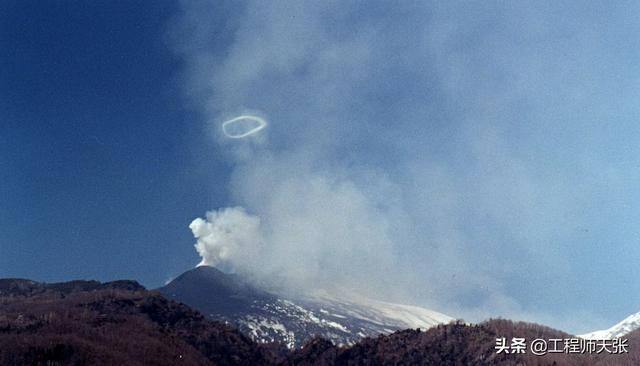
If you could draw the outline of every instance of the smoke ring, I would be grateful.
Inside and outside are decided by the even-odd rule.
[[[235,138],[237,139],[247,137],[256,133],[260,131],[265,128],[267,124],[266,120],[256,116],[248,115],[242,115],[226,121],[222,123],[222,130],[225,136],[231,138]],[[239,134],[237,133],[231,133],[226,129],[229,125],[249,120],[250,121],[256,122],[259,124],[257,126],[245,132]]]

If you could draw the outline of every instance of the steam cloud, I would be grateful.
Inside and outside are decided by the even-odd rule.
[[[346,286],[383,298],[417,303],[472,320],[498,316],[538,321],[573,330],[578,322],[588,330],[596,317],[556,306],[568,288],[588,290],[577,275],[583,264],[571,261],[574,247],[588,245],[580,228],[597,225],[599,212],[594,212],[585,198],[609,195],[609,186],[627,190],[624,166],[602,160],[603,152],[613,148],[598,126],[611,104],[622,110],[637,107],[613,99],[613,93],[633,92],[631,84],[614,83],[616,92],[587,95],[585,90],[598,90],[593,84],[615,70],[616,58],[604,48],[608,24],[598,24],[598,31],[565,21],[561,9],[507,7],[486,3],[447,5],[418,2],[307,2],[251,1],[245,3],[187,2],[172,34],[176,51],[186,61],[187,90],[212,122],[247,106],[269,114],[269,143],[257,144],[242,138],[218,144],[233,169],[229,187],[231,208],[217,209],[190,223],[202,263],[220,266],[256,277],[269,278],[291,287]],[[214,125],[230,137],[246,137],[266,127],[264,120],[247,116]],[[632,142],[640,136],[627,130],[613,132],[617,138]],[[233,121],[258,123],[229,132]]]
[[[239,263],[243,255],[252,252],[251,248],[259,245],[262,239],[260,231],[260,221],[257,217],[248,215],[242,207],[233,207],[207,213],[206,221],[200,218],[195,219],[189,226],[197,240],[196,249],[202,258],[200,265],[223,266],[231,260]]]
[[[215,265],[263,278],[276,278],[289,288],[306,287],[310,285],[324,287],[338,284],[360,287],[375,278],[379,284],[387,282],[384,277],[392,262],[392,242],[388,218],[365,193],[350,181],[330,181],[325,176],[302,173],[298,178],[267,185],[272,192],[254,192],[258,194],[267,194],[263,204],[267,207],[264,226],[256,216],[247,214],[245,210],[238,207],[209,212],[205,220],[196,218],[190,226],[197,240],[196,247],[203,259],[201,264]],[[379,272],[378,277],[371,274],[371,267],[376,267]],[[270,169],[274,165],[265,165]]]

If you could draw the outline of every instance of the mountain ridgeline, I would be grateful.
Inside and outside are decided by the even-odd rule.
[[[54,284],[42,284],[27,280],[0,280],[0,365],[170,365],[179,362],[189,365],[210,365],[214,359],[216,364],[227,365],[244,365],[269,364],[268,352],[237,331],[224,323],[211,321],[185,305],[167,300],[157,293],[148,291],[134,281],[119,281],[102,284],[94,281],[76,281]]]
[[[447,323],[454,319],[443,314],[423,308],[375,301],[348,292],[334,293],[320,291],[294,297],[266,292],[243,280],[235,274],[227,274],[208,266],[200,266],[185,273],[158,290],[168,298],[187,304],[207,315],[212,319],[225,320],[255,341],[263,343],[278,342],[293,350],[315,336],[320,336],[329,340],[338,345],[351,345],[365,337],[372,337],[408,328],[430,328],[438,324]]]
[[[235,327],[229,320],[213,320],[214,313],[205,315],[182,303],[168,299],[158,291],[149,291],[134,281],[119,281],[104,283],[93,281],[75,281],[53,284],[46,284],[20,279],[0,280],[0,365],[7,365],[332,365],[639,365],[638,351],[640,347],[640,330],[628,334],[630,354],[621,355],[554,354],[545,356],[527,354],[496,354],[496,337],[563,338],[569,335],[540,325],[499,320],[492,320],[476,325],[453,322],[436,325],[427,330],[405,329],[378,336],[365,337],[351,344],[338,345],[320,333],[294,348],[284,343],[256,341]],[[252,302],[276,301],[272,295],[247,285],[236,277],[205,269],[190,273],[162,290],[173,289],[176,296],[190,289],[192,277],[209,283],[211,291],[200,305],[210,306],[226,317],[255,311]],[[345,302],[339,302],[342,313],[324,303],[322,310],[339,315],[374,317],[371,308],[347,313]],[[373,304],[376,312],[401,309],[390,304]],[[330,318],[318,317],[317,323]],[[384,318],[372,318],[367,321],[378,321]],[[408,308],[418,314],[419,310]]]

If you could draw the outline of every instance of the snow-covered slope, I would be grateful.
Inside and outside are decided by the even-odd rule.
[[[453,318],[440,313],[415,306],[394,304],[369,299],[344,291],[337,292],[319,291],[303,296],[292,298],[275,295],[249,285],[233,275],[225,274],[212,267],[198,267],[180,276],[163,288],[159,289],[166,297],[183,302],[199,310],[213,319],[228,321],[256,341],[263,342],[279,341],[290,348],[298,347],[311,337],[318,335],[330,340],[339,345],[353,344],[364,337],[380,335],[407,328],[419,328],[426,329],[441,323],[449,323]]]
[[[608,329],[595,331],[587,334],[579,335],[579,337],[587,339],[611,339],[620,338],[633,331],[640,328],[640,312],[632,315],[626,318],[612,327]]]
[[[438,324],[450,322],[455,319],[441,313],[416,306],[396,304],[374,300],[345,291],[330,293],[326,291],[316,291],[308,298],[311,303],[324,304],[326,308],[333,308],[337,311],[341,311],[351,318],[364,319],[381,325],[388,324],[395,324],[403,328],[414,328],[428,329]]]

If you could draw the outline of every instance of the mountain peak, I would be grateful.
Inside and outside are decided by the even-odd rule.
[[[596,331],[578,336],[585,339],[611,339],[620,338],[630,333],[635,330],[640,329],[640,312],[638,312],[629,316],[623,320],[616,324],[610,328]]]
[[[239,276],[234,274],[226,273],[215,267],[205,265],[201,265],[191,269],[183,273],[171,281],[172,282],[176,281],[193,280],[203,280],[224,282],[231,281]]]
[[[322,296],[315,296],[310,293],[295,295],[269,292],[245,280],[238,275],[225,273],[216,268],[205,266],[200,266],[186,272],[158,290],[167,297],[182,302],[199,310],[211,318],[226,321],[233,324],[246,335],[259,342],[269,342],[278,341],[290,348],[295,348],[314,336],[319,335],[337,344],[352,344],[362,338],[384,334],[409,327],[426,329],[438,324],[450,322],[452,318],[436,312],[415,306],[401,305],[376,301],[346,294],[332,294],[321,292]]]
[[[225,273],[215,267],[207,266],[199,266],[182,274],[158,290],[167,297],[183,302],[203,311],[214,318],[224,314],[242,312],[253,300],[269,298],[270,295],[241,279],[238,275]]]

